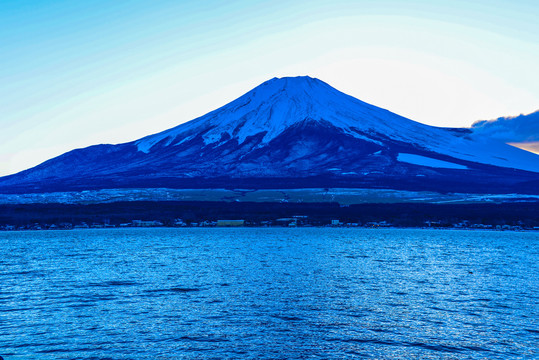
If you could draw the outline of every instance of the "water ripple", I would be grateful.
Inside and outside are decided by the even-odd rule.
[[[535,233],[377,229],[192,229],[121,229],[62,232],[20,232],[0,233],[0,244],[3,250],[0,273],[0,353],[6,360],[27,359],[241,359],[330,359],[353,358],[396,359],[422,358],[443,359],[483,359],[538,358],[539,280],[537,274],[539,236]]]

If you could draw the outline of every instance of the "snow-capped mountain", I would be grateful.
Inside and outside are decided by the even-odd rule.
[[[271,79],[228,104],[201,117],[168,130],[128,143],[116,145],[98,145],[69,152],[26,171],[0,179],[0,192],[30,192],[136,187],[211,188],[234,187],[239,188],[374,187],[447,191],[492,192],[524,192],[537,191],[539,184],[539,156],[486,137],[476,136],[469,130],[432,127],[415,122],[342,93],[322,81],[308,77]]]

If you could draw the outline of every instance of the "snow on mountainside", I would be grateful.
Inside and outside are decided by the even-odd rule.
[[[537,193],[539,188],[539,156],[513,147],[488,137],[480,136],[467,129],[438,128],[418,123],[364,102],[338,91],[322,81],[308,77],[270,79],[229,104],[201,117],[168,130],[132,142],[115,145],[98,145],[71,151],[18,174],[0,178],[0,193],[56,192],[127,188],[240,188],[244,189],[281,188],[379,188],[422,191],[477,193]]]
[[[291,78],[276,78],[269,80],[239,98],[224,106],[199,118],[160,133],[143,138],[135,142],[139,151],[149,153],[155,145],[161,142],[165,145],[178,145],[202,133],[205,145],[218,144],[233,138],[241,145],[248,137],[264,133],[262,140],[256,147],[262,147],[290,127],[306,119],[318,122],[329,123],[351,136],[380,145],[380,138],[387,138],[414,145],[420,148],[464,160],[498,166],[539,172],[539,162],[537,157],[526,152],[513,148],[498,141],[479,136],[473,138],[471,134],[459,134],[444,128],[438,128],[422,124],[361,101],[337,90],[320,80],[306,76]]]

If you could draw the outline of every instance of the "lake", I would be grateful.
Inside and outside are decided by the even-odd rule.
[[[352,358],[395,359],[486,359],[539,358],[539,232],[513,232],[446,230],[312,228],[141,228],[58,231],[0,232],[0,353],[5,360],[20,359],[335,359]]]

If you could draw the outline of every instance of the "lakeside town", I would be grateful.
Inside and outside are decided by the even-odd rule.
[[[346,206],[335,203],[291,203],[194,202],[116,202],[114,203],[82,205],[42,204],[0,205],[0,231],[31,230],[59,230],[105,228],[182,227],[200,228],[206,227],[296,227],[403,228],[443,228],[499,230],[539,230],[539,203],[459,204],[408,204],[404,203],[386,204],[361,204]]]
[[[363,223],[359,222],[344,222],[338,219],[333,219],[328,222],[326,221],[313,220],[306,216],[291,216],[293,217],[279,218],[274,220],[254,221],[249,221],[242,219],[227,219],[192,221],[185,221],[179,218],[172,221],[160,220],[143,220],[135,219],[129,222],[113,224],[108,221],[102,222],[81,222],[77,223],[63,222],[49,224],[36,222],[23,225],[0,224],[0,231],[22,231],[55,230],[93,229],[116,228],[146,228],[167,227],[186,228],[209,227],[287,227],[291,228],[302,227],[330,227],[353,228],[422,228],[496,230],[500,231],[504,230],[519,231],[539,231],[539,226],[527,226],[522,222],[517,222],[517,224],[491,224],[475,223],[465,220],[455,223],[449,223],[442,221],[425,221],[422,226],[404,226],[390,223],[386,221],[372,221]]]

